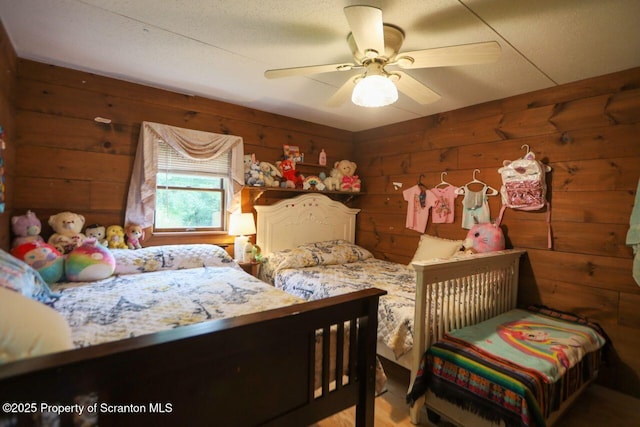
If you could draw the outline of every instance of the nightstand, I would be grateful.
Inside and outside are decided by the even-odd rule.
[[[242,262],[238,262],[239,266],[246,272],[251,275],[255,277],[258,277],[259,271],[259,266],[260,264],[256,262],[248,262],[246,263]]]

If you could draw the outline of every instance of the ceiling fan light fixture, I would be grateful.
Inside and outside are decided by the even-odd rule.
[[[365,107],[382,107],[392,104],[398,100],[398,92],[396,86],[385,76],[376,74],[367,76],[359,80],[354,89],[352,95],[352,102],[357,105]]]

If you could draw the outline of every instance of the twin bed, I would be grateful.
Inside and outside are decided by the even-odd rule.
[[[374,259],[368,251],[355,245],[355,219],[358,212],[315,192],[267,206],[257,206],[257,242],[267,259],[261,267],[261,278],[275,287],[247,275],[220,249],[213,246],[161,247],[121,252],[118,275],[93,283],[55,285],[53,290],[61,294],[52,305],[69,320],[76,349],[0,365],[0,400],[17,404],[0,416],[27,424],[35,423],[33,414],[21,403],[42,402],[71,405],[86,401],[108,405],[96,415],[100,425],[171,424],[270,425],[307,425],[356,404],[356,426],[373,425],[376,372],[376,353],[411,370],[411,417],[417,423],[424,398],[428,408],[461,425],[483,425],[489,417],[472,407],[461,408],[449,394],[422,389],[432,367],[450,348],[424,357],[425,349],[437,349],[440,342],[453,340],[448,332],[490,321],[516,307],[519,259],[525,252],[517,250],[417,262],[407,266]],[[599,341],[590,357],[571,372],[571,385],[564,388],[564,394],[540,387],[540,396],[553,395],[553,402],[543,402],[544,411],[539,411],[549,422],[550,408],[563,407],[597,372]],[[546,419],[531,417],[531,405],[515,425],[543,425]],[[145,414],[124,414],[123,410],[144,408]],[[67,412],[60,415],[68,423],[73,415]],[[463,368],[459,377],[468,379]]]

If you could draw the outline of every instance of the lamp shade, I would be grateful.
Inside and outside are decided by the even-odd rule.
[[[367,76],[359,81],[354,88],[352,95],[352,102],[357,105],[367,107],[380,107],[392,104],[398,99],[398,92],[396,87],[391,80],[385,76],[376,74]]]
[[[244,235],[251,235],[256,233],[256,228],[253,215],[252,213],[240,213],[236,214],[232,214],[230,217],[229,231],[229,235],[239,236]]]

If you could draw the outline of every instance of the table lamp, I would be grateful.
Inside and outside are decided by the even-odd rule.
[[[252,213],[236,213],[231,215],[230,214],[229,235],[239,236],[234,239],[234,257],[236,261],[245,262],[245,247],[249,241],[248,235],[256,234],[256,228],[253,215]]]

